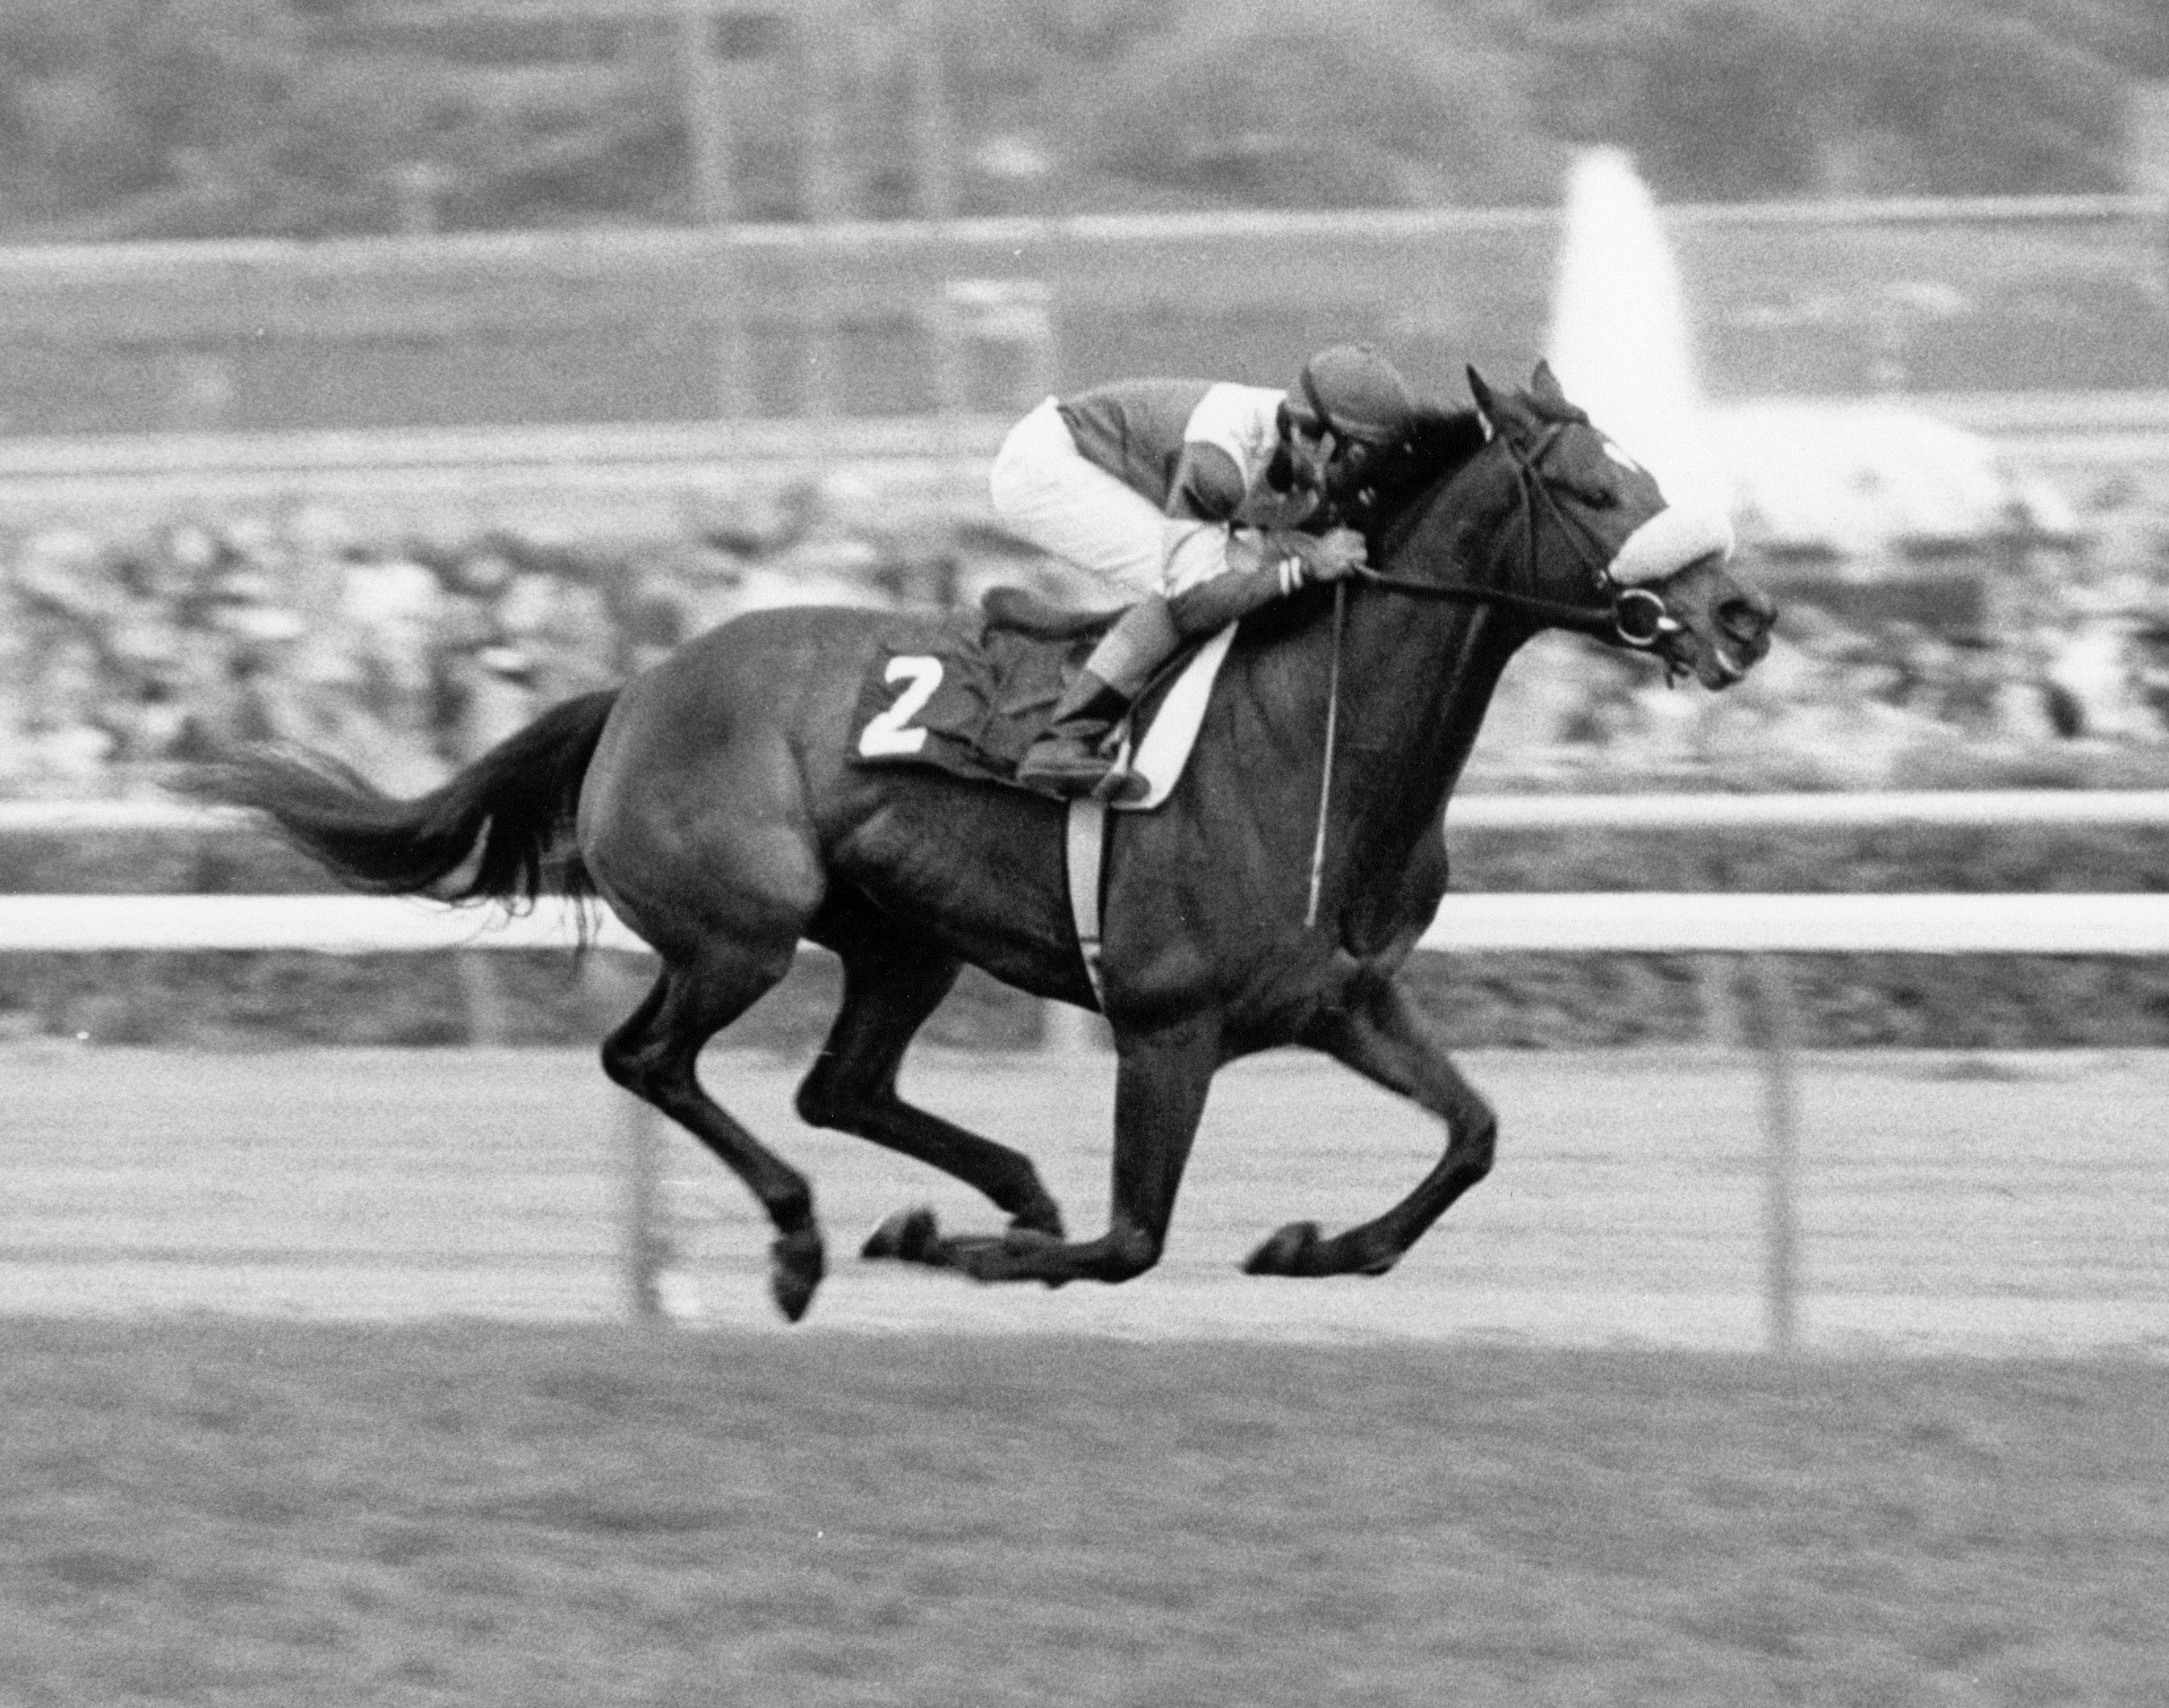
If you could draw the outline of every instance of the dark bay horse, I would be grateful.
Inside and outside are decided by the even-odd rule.
[[[1529,390],[1498,392],[1471,372],[1476,412],[1438,415],[1375,465],[1352,504],[1380,567],[1345,593],[1308,589],[1245,621],[1223,668],[1188,773],[1158,810],[1113,816],[1104,868],[1104,1007],[1118,1054],[1111,1226],[1075,1242],[1027,1157],[903,1101],[896,1085],[903,1052],[967,961],[1031,994],[1095,1008],[1067,896],[1062,804],[927,769],[855,765],[854,711],[870,665],[951,618],[811,607],[761,609],[723,624],[624,687],[563,702],[424,797],[393,800],[318,754],[248,749],[199,775],[193,793],[267,812],[292,841],[357,888],[518,905],[547,891],[603,898],[662,958],[654,987],[602,1046],[607,1074],[690,1130],[748,1184],[775,1225],[770,1286],[786,1317],[804,1313],[825,1269],[810,1184],[710,1097],[695,1072],[701,1048],[790,971],[802,939],[835,951],[845,975],[841,1010],[796,1100],[802,1117],[913,1156],[974,1186],[1010,1219],[1004,1232],[947,1237],[924,1210],[891,1218],[866,1249],[997,1280],[1125,1280],[1157,1262],[1213,1074],[1232,1059],[1284,1044],[1319,1049],[1441,1117],[1448,1137],[1437,1165],[1376,1219],[1328,1237],[1304,1221],[1272,1233],[1245,1264],[1252,1274],[1383,1274],[1492,1163],[1496,1118],[1395,978],[1447,889],[1441,818],[1504,667],[1540,628],[1565,625],[1639,647],[1714,689],[1740,678],[1767,652],[1774,605],[1729,568],[1702,522],[1666,505],[1655,482],[1596,430],[1540,366]],[[1335,646],[1340,648],[1337,735],[1315,926],[1304,923]]]

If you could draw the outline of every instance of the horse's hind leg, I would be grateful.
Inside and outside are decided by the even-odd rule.
[[[1243,1267],[1250,1274],[1303,1276],[1384,1274],[1458,1197],[1490,1172],[1498,1127],[1495,1110],[1449,1060],[1435,1021],[1414,1005],[1396,982],[1381,979],[1344,1008],[1325,1018],[1303,1041],[1329,1053],[1380,1085],[1410,1098],[1445,1121],[1448,1133],[1447,1147],[1437,1163],[1406,1197],[1377,1218],[1327,1239],[1313,1221],[1284,1226],[1254,1252]]]
[[[779,1232],[771,1248],[771,1292],[786,1317],[795,1322],[803,1315],[824,1273],[823,1250],[808,1181],[759,1141],[702,1090],[695,1068],[701,1046],[781,978],[791,962],[788,949],[778,955],[727,946],[711,949],[697,963],[668,962],[651,992],[602,1046],[603,1066],[611,1078],[688,1129],[740,1177],[759,1200]]]
[[[839,953],[844,973],[843,1003],[823,1051],[797,1093],[797,1110],[808,1124],[852,1133],[936,1168],[971,1185],[1011,1216],[1014,1226],[1061,1238],[1061,1214],[1028,1157],[908,1104],[896,1090],[898,1066],[912,1039],[955,983],[961,965],[937,947],[869,913],[850,917],[834,907],[815,926],[817,935]],[[930,1260],[935,1231],[930,1211],[919,1210],[889,1219],[868,1242],[864,1255]]]

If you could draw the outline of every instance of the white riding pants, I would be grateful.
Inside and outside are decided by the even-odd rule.
[[[1024,417],[1006,437],[991,466],[990,492],[996,510],[1012,530],[1041,550],[1113,583],[1135,597],[1177,593],[1226,570],[1227,529],[1222,525],[1167,518],[1141,494],[1081,455],[1052,396]]]

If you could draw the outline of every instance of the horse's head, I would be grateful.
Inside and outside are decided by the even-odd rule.
[[[1715,690],[1741,678],[1767,652],[1777,610],[1773,601],[1728,566],[1733,540],[1729,520],[1712,507],[1669,503],[1654,477],[1567,400],[1547,364],[1538,364],[1527,391],[1500,391],[1468,370],[1484,444],[1464,445],[1444,481],[1433,480],[1431,503],[1402,506],[1394,488],[1417,454],[1412,448],[1380,462],[1370,497],[1378,520],[1401,509],[1402,521],[1390,529],[1385,555],[1389,565],[1410,545],[1429,546],[1428,520],[1451,525],[1460,543],[1446,556],[1458,575],[1479,574],[1478,583],[1384,581],[1410,591],[1484,600],[1520,609],[1543,625],[1573,628],[1621,646],[1649,652]],[[1479,535],[1495,542],[1488,552],[1470,549]]]

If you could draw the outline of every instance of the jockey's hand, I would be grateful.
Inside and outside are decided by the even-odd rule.
[[[1329,583],[1344,579],[1367,563],[1365,536],[1353,529],[1335,528],[1319,536],[1303,536],[1296,550],[1303,561],[1306,579]]]

